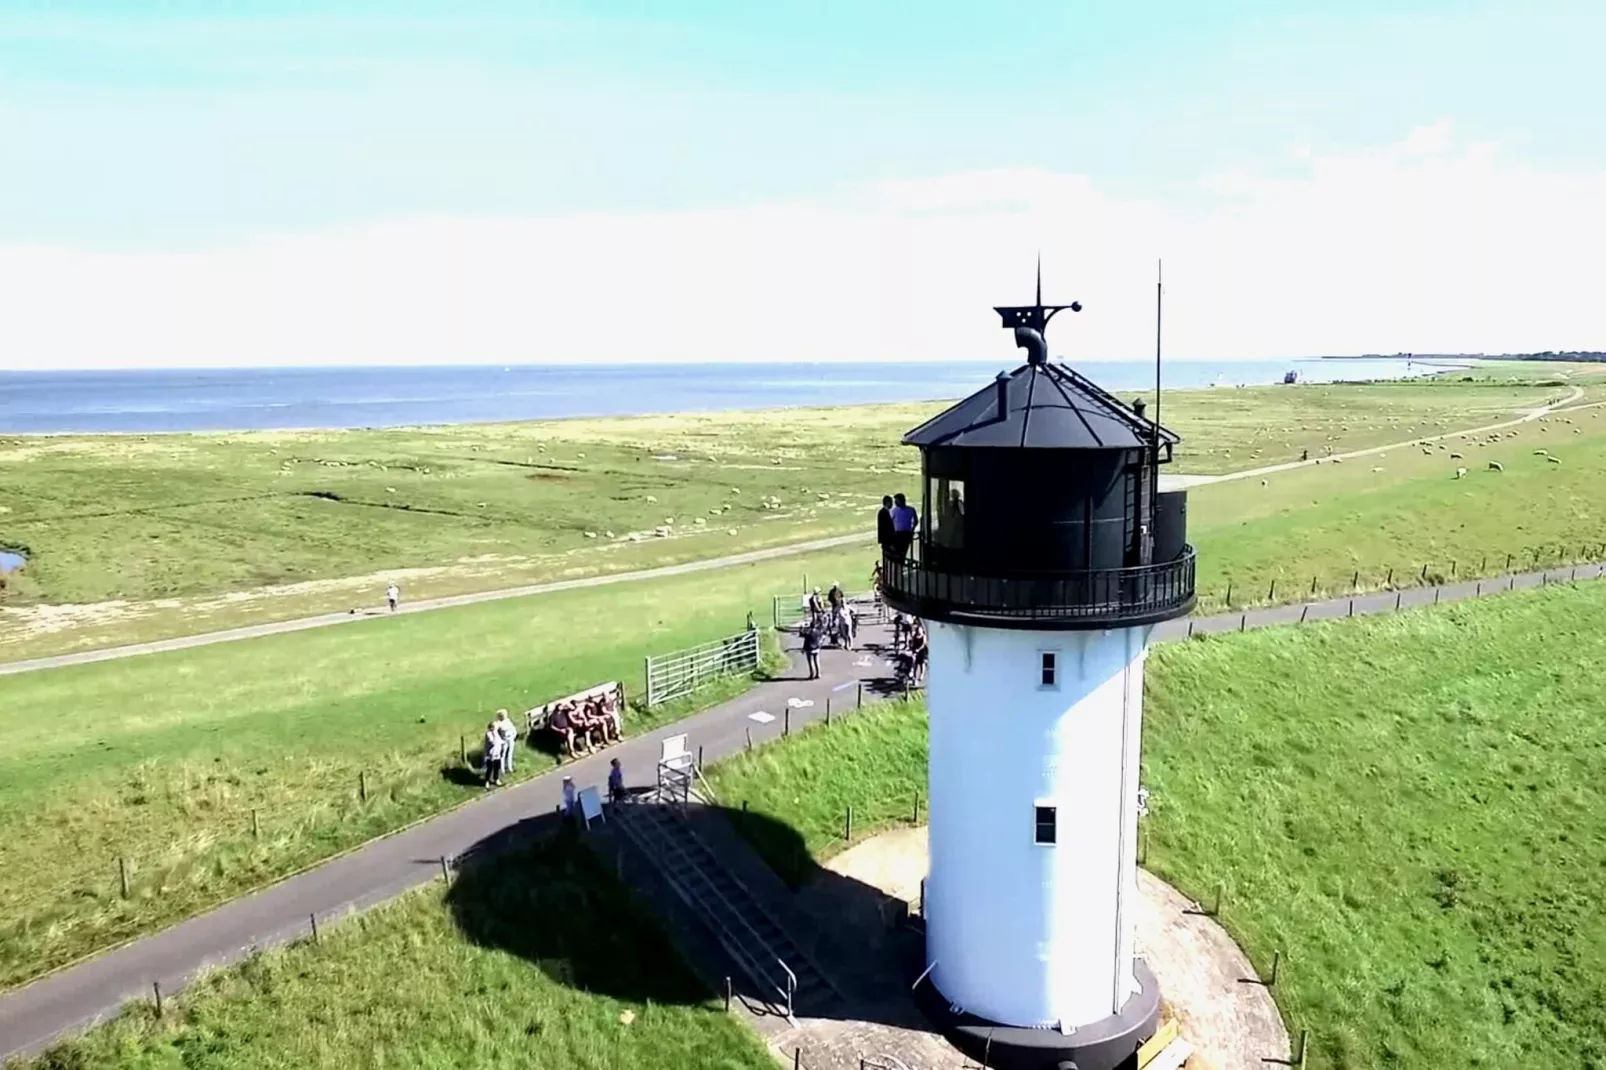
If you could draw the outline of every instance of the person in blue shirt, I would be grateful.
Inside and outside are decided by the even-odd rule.
[[[897,560],[904,560],[914,539],[919,520],[917,511],[907,503],[905,496],[901,493],[894,495],[894,504],[891,515],[894,532],[893,552]]]

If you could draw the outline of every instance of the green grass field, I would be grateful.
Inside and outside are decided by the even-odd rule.
[[[440,768],[499,706],[527,705],[609,677],[639,678],[640,657],[739,630],[749,608],[765,618],[770,594],[797,591],[804,576],[861,587],[870,564],[869,546],[632,585],[583,590],[0,679],[0,834],[26,866],[0,873],[0,982],[13,983],[65,960],[176,919],[466,797],[472,790],[443,778]],[[1238,585],[1233,604],[1307,597],[1313,573],[1321,592],[1347,589],[1353,570],[1363,571],[1362,587],[1379,586],[1393,567],[1397,584],[1441,576],[1500,571],[1508,553],[1576,554],[1600,536],[1598,487],[1606,466],[1606,427],[1593,409],[1519,428],[1497,446],[1455,445],[1468,455],[1503,457],[1507,471],[1454,480],[1448,451],[1403,449],[1368,463],[1311,467],[1273,477],[1201,486],[1190,492],[1192,536],[1200,551],[1202,606],[1219,608],[1229,579]],[[118,856],[132,858],[135,895],[127,904],[116,896]],[[356,800],[357,770],[368,770],[371,798]],[[1541,442],[1564,461],[1557,465],[1532,454]],[[252,809],[265,831],[260,842],[250,836]]]
[[[0,988],[77,957],[178,920],[362,841],[467,799],[480,790],[458,774],[460,735],[473,745],[496,708],[522,709],[606,680],[621,679],[639,695],[642,657],[741,631],[749,610],[766,620],[771,594],[798,590],[801,567],[827,572],[861,560],[837,554],[722,570],[715,581],[697,575],[399,617],[192,650],[0,678],[0,837],[8,864],[0,868]],[[689,712],[684,703],[626,723],[634,731]],[[117,858],[130,859],[132,896],[120,899]],[[530,753],[520,765],[521,776],[551,765]],[[359,771],[366,771],[368,800],[358,799]],[[699,697],[704,704],[730,692],[716,689]]]
[[[1593,772],[1606,743],[1603,686],[1593,668],[1606,658],[1606,587],[1596,584],[1511,594],[1400,614],[1164,645],[1149,660],[1144,780],[1152,793],[1148,865],[1187,892],[1206,898],[1225,887],[1223,919],[1257,962],[1285,953],[1276,994],[1294,1029],[1312,1030],[1311,1068],[1594,1066],[1605,1054],[1606,926],[1592,892],[1606,856],[1606,803]],[[564,854],[561,841],[470,885],[467,903],[443,904],[439,890],[420,892],[336,930],[322,947],[298,946],[213,977],[160,1023],[142,1009],[69,1045],[32,1070],[72,1066],[457,1066],[466,1050],[482,1065],[644,1065],[649,1052],[676,1065],[755,1066],[768,1056],[696,994],[592,865]],[[808,730],[715,767],[710,776],[722,800],[791,825],[819,858],[839,850],[843,808],[853,806],[858,837],[907,820],[924,781],[925,719],[919,704],[896,702]],[[576,927],[514,924],[513,919],[583,904]],[[777,842],[758,842],[784,875],[802,871]],[[617,964],[625,982],[592,974],[601,961]],[[396,992],[395,976],[418,980]],[[623,1011],[638,1017],[621,1033]]]
[[[213,974],[167,1005],[159,1020],[149,1004],[132,1007],[119,1018],[12,1070],[311,1070],[442,1070],[460,1067],[548,1070],[655,1070],[664,1066],[714,1070],[771,1070],[775,1058],[688,973],[656,927],[586,852],[566,837],[492,861],[458,879],[449,895],[437,884],[323,931],[320,944],[306,942],[260,955],[240,966]]]
[[[1595,668],[1606,656],[1606,587],[1596,584],[1518,593],[1391,616],[1226,636],[1156,648],[1148,664],[1144,781],[1151,790],[1148,866],[1190,894],[1208,900],[1224,887],[1223,920],[1263,968],[1276,950],[1285,955],[1275,993],[1294,1030],[1310,1029],[1312,1068],[1599,1066],[1606,1057],[1606,922],[1595,893],[1606,859],[1606,802],[1596,770],[1606,747],[1606,688]],[[853,805],[857,837],[911,818],[911,798],[924,784],[924,714],[918,705],[895,704],[763,748],[718,767],[711,778],[722,800],[792,825],[819,856],[840,850],[843,807]],[[782,841],[754,841],[784,876],[801,872]]]
[[[940,408],[926,404],[391,430],[11,438],[0,440],[0,546],[25,550],[30,563],[0,588],[0,656],[7,660],[371,605],[394,578],[413,599],[696,560],[868,529],[880,494],[902,489],[917,494],[917,451],[897,445],[901,434]],[[1568,393],[1554,369],[1525,367],[1499,379],[1207,390],[1167,394],[1163,416],[1186,440],[1174,469],[1186,473],[1223,472],[1405,439],[1432,431],[1495,422]]]

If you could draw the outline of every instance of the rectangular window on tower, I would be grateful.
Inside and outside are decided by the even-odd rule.
[[[1039,845],[1054,845],[1057,841],[1057,808],[1052,805],[1037,804],[1035,808],[1035,819],[1034,842]]]
[[[1041,651],[1040,655],[1039,678],[1039,689],[1046,690],[1058,690],[1057,661],[1057,652],[1051,651]]]

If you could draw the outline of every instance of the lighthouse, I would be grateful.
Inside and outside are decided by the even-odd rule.
[[[1156,980],[1134,952],[1138,804],[1144,659],[1153,625],[1188,613],[1194,605],[1195,554],[1185,540],[1185,492],[1159,490],[1159,465],[1169,462],[1178,437],[1063,364],[1050,362],[1044,333],[1052,316],[1080,305],[1043,306],[1040,281],[1035,305],[996,309],[1027,362],[904,436],[921,451],[923,511],[915,545],[886,552],[883,586],[887,604],[925,620],[929,637],[929,873],[925,887],[926,969],[924,977],[956,1038],[989,1046],[991,1065],[1108,1070],[1134,1065],[1137,1048],[1157,1028],[1160,999]]]

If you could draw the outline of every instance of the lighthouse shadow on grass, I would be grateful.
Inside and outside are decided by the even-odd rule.
[[[723,999],[727,976],[734,996],[754,1017],[785,1023],[776,992],[744,972],[722,946],[711,925],[676,894],[654,862],[620,829],[620,818],[641,820],[658,803],[638,801],[624,804],[636,812],[580,830],[553,814],[532,818],[483,841],[459,858],[447,902],[460,933],[472,943],[518,956],[555,981],[581,992],[632,1002],[696,1004]],[[784,932],[791,945],[788,966],[802,979],[794,1009],[799,1017],[848,1020],[916,1029],[931,1028],[907,993],[921,966],[923,935],[902,901],[813,863],[799,831],[769,816],[695,805],[667,817],[682,822],[741,887],[743,916],[761,914]],[[783,881],[764,859],[792,859]]]

